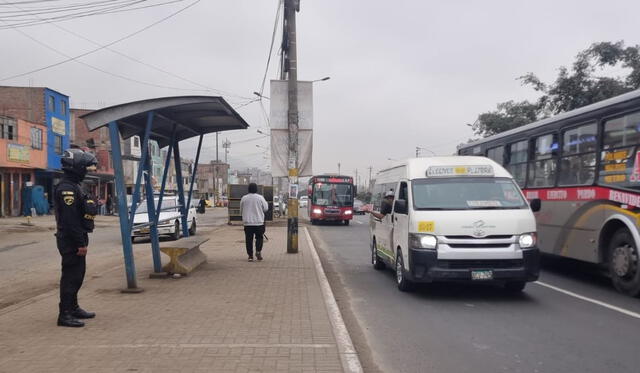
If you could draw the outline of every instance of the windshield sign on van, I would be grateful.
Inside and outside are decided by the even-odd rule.
[[[427,169],[426,176],[429,177],[445,177],[468,176],[493,176],[494,172],[492,166],[488,165],[475,165],[473,166],[432,166]]]

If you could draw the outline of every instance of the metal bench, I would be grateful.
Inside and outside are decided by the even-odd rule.
[[[164,271],[170,274],[177,274],[186,275],[193,271],[196,267],[207,260],[206,256],[200,249],[200,245],[201,245],[209,240],[209,238],[187,237],[176,241],[163,243],[159,246],[161,251],[170,257],[170,262],[166,264],[163,268]]]

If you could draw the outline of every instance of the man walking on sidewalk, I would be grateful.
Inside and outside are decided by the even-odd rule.
[[[253,238],[255,235],[256,256],[258,261],[263,260],[261,252],[263,244],[263,238],[265,231],[265,218],[264,214],[268,209],[268,204],[262,195],[257,193],[258,189],[256,183],[250,183],[248,187],[249,194],[243,196],[240,202],[240,208],[243,220],[245,236],[246,249],[249,263],[253,261]]]

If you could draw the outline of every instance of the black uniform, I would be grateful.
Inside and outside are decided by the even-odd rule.
[[[94,218],[97,212],[97,206],[94,200],[85,194],[80,187],[80,179],[74,175],[66,174],[56,187],[54,193],[54,202],[57,227],[56,237],[57,247],[62,258],[62,272],[60,284],[60,313],[71,313],[79,308],[78,304],[77,295],[84,279],[86,267],[86,257],[78,255],[78,248],[88,246],[88,233],[93,231],[94,225]]]

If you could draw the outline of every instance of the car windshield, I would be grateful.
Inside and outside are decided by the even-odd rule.
[[[353,200],[352,186],[348,184],[317,183],[313,187],[312,203],[315,205],[324,206],[352,206]]]
[[[162,211],[175,211],[176,205],[177,207],[176,200],[174,199],[164,200],[163,198],[162,207]],[[142,201],[138,206],[136,210],[136,214],[141,213],[147,213],[147,205],[146,201]],[[158,199],[154,199],[155,205],[157,209],[158,202]]]
[[[518,187],[510,178],[459,178],[438,178],[413,180],[412,185],[413,203],[415,210],[472,210],[477,209],[481,210],[498,209],[520,209],[528,207],[522,196]]]

